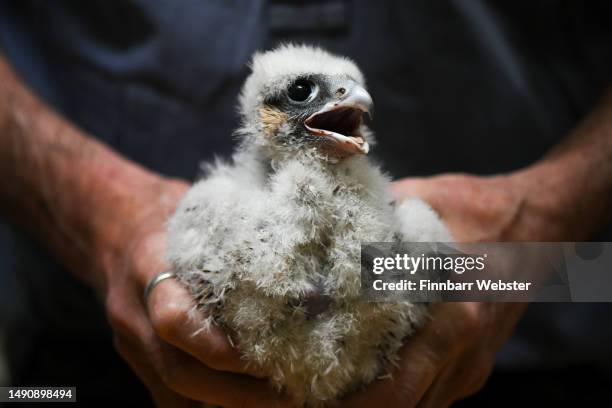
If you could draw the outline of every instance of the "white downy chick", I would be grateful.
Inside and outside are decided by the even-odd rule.
[[[367,303],[360,296],[360,242],[403,241],[451,241],[451,236],[439,218],[425,202],[413,199],[396,206],[390,192],[389,179],[366,156],[374,137],[361,118],[373,107],[361,72],[352,61],[313,47],[285,45],[268,52],[254,54],[251,73],[241,92],[240,105],[243,122],[237,133],[243,139],[229,164],[220,162],[207,166],[207,175],[189,190],[169,223],[167,257],[174,271],[209,317],[201,325],[217,324],[228,329],[247,361],[261,368],[275,386],[292,396],[299,405],[319,406],[374,380],[389,369],[401,344],[424,321],[426,306],[407,302]]]

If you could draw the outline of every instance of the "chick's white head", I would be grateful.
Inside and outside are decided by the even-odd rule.
[[[303,151],[315,149],[327,157],[341,159],[357,154],[367,154],[369,149],[368,139],[369,133],[362,120],[365,113],[369,114],[372,108],[372,99],[366,90],[363,75],[350,59],[333,55],[321,49],[303,45],[283,45],[271,51],[255,54],[251,64],[252,72],[245,83],[240,98],[240,103],[243,125],[239,132],[247,137],[247,141],[266,147],[271,154]]]

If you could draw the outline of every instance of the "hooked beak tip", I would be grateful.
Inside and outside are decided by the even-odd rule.
[[[356,107],[363,111],[372,120],[373,102],[372,98],[370,95],[362,86],[358,85],[354,85],[346,95],[340,102],[340,104],[347,105],[351,105]]]

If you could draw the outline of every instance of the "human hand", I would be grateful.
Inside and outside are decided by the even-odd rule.
[[[403,346],[399,353],[400,360],[398,367],[392,370],[390,379],[380,379],[363,390],[348,396],[339,405],[348,407],[372,407],[370,406],[437,408],[448,407],[455,401],[476,393],[485,383],[493,367],[496,353],[510,335],[516,323],[526,307],[526,303],[457,303],[435,303],[430,310],[430,317],[424,327]]]
[[[49,108],[26,88],[0,55],[0,171],[10,183],[0,183],[0,213],[28,231],[53,253],[58,261],[77,278],[91,286],[104,304],[118,350],[149,389],[158,406],[190,406],[202,401],[228,406],[273,406],[279,399],[263,380],[247,375],[237,352],[218,328],[192,335],[198,329],[197,320],[187,319],[192,299],[176,281],[166,280],[157,286],[145,305],[142,291],[152,277],[168,268],[164,261],[164,224],[188,186],[185,182],[168,180],[123,157]]]
[[[392,380],[380,380],[360,392],[351,395],[341,403],[350,406],[370,406],[376,404],[387,406],[417,407],[444,407],[479,390],[486,382],[494,363],[496,353],[510,335],[516,323],[526,307],[526,303],[456,303],[435,303],[430,312],[430,318],[422,330],[409,340],[400,352],[400,366],[392,372]],[[400,200],[410,197],[420,197],[429,203],[439,214],[457,241],[466,242],[516,240],[545,240],[556,230],[546,223],[546,216],[540,219],[529,211],[528,198],[529,189],[522,173],[509,176],[481,177],[465,175],[445,175],[428,178],[413,178],[400,180],[393,185],[394,192]]]
[[[400,200],[412,197],[419,197],[430,204],[440,216],[452,233],[456,241],[461,242],[535,241],[554,241],[566,239],[571,235],[564,224],[558,222],[558,210],[554,195],[544,191],[542,187],[550,177],[543,171],[536,167],[512,174],[484,177],[461,174],[448,174],[425,178],[406,178],[393,183],[393,191]]]
[[[231,345],[226,336],[218,327],[212,326],[210,331],[198,331],[202,316],[195,316],[191,296],[176,280],[168,279],[159,283],[151,293],[145,305],[143,298],[143,289],[152,277],[169,268],[164,260],[165,244],[165,222],[174,210],[178,201],[188,187],[183,182],[164,182],[158,192],[141,201],[150,203],[124,222],[120,233],[108,234],[122,240],[100,250],[100,270],[103,276],[100,295],[104,299],[117,350],[146,385],[158,406],[198,406],[197,400],[229,407],[274,406],[283,402],[264,380],[256,378],[244,365],[237,350]]]

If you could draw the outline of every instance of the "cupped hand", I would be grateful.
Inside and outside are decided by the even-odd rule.
[[[433,304],[430,310],[430,317],[424,327],[413,337],[409,339],[400,351],[400,361],[398,366],[392,370],[390,379],[380,379],[363,390],[347,396],[339,405],[350,407],[384,406],[393,407],[448,407],[455,401],[477,392],[485,383],[493,367],[496,353],[510,335],[525,309],[526,303],[455,302]],[[545,217],[540,217],[537,211],[530,211],[528,184],[521,174],[505,176],[481,177],[457,174],[451,174],[427,178],[409,178],[394,182],[393,190],[400,200],[412,197],[420,197],[429,203],[440,215],[457,241],[462,242],[538,240],[556,239],[558,231],[550,226]]]
[[[165,223],[188,186],[181,182],[172,181],[161,187],[149,204],[130,219],[126,219],[120,235],[123,239],[114,250],[106,251],[115,255],[99,256],[102,260],[100,268],[105,278],[101,295],[104,299],[108,317],[114,334],[114,342],[118,351],[144,383],[158,406],[199,406],[199,401],[230,407],[280,406],[285,403],[267,383],[246,367],[239,354],[219,327],[211,326],[210,331],[200,330],[203,317],[193,306],[191,297],[185,288],[174,279],[166,279],[155,287],[147,300],[143,300],[143,291],[149,280],[159,273],[169,269],[164,260],[165,242]]]
[[[428,321],[422,329],[413,337],[409,338],[399,353],[400,360],[398,366],[392,370],[389,378],[382,378],[362,390],[348,396],[339,404],[344,407],[369,407],[373,406],[396,407],[424,407],[441,408],[450,406],[455,401],[474,394],[484,385],[492,369],[497,351],[509,336],[525,307],[526,303],[482,303],[465,302],[461,303],[440,303],[432,305]]]

